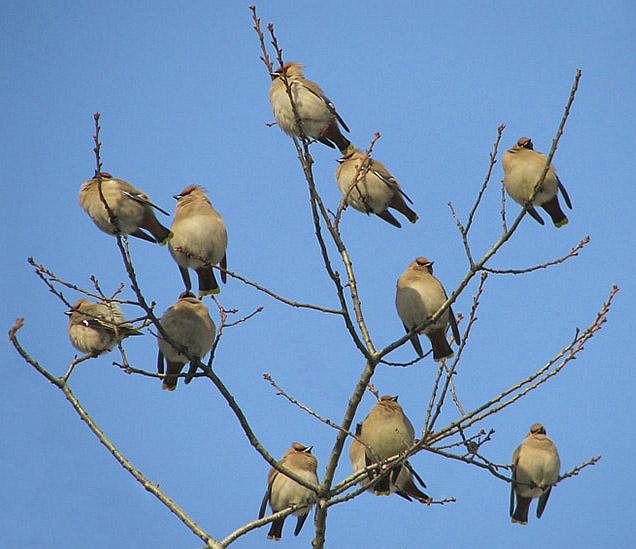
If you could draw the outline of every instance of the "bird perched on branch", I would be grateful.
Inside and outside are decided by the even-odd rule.
[[[349,453],[354,473],[359,471],[375,463],[380,463],[388,458],[404,452],[414,443],[414,428],[398,403],[398,397],[388,396],[382,397],[371,409],[364,421],[358,424],[356,431],[359,440],[355,439],[351,442]],[[407,460],[400,463],[387,466],[381,466],[383,470],[390,468],[391,472],[374,482],[373,480],[379,473],[369,473],[370,489],[375,495],[388,495],[395,492],[409,501],[413,498],[422,503],[430,503],[431,498],[420,490],[414,483],[414,477],[426,489],[425,484]]]
[[[307,137],[311,137],[332,148],[336,146],[344,154],[353,147],[350,141],[342,135],[338,123],[349,133],[349,129],[337,112],[333,103],[328,99],[319,85],[312,81],[306,79],[302,71],[303,65],[296,62],[287,62],[272,74],[273,80],[270,89],[269,95],[276,121],[281,129],[289,135],[298,137],[300,134],[288,92],[287,85],[291,86],[291,93],[303,134]]]
[[[212,205],[204,189],[200,186],[190,185],[179,194],[174,196],[177,201],[175,214],[171,229],[173,236],[169,244],[169,251],[179,267],[187,292],[191,291],[191,284],[188,268],[193,268],[198,275],[199,289],[199,297],[220,292],[212,266],[218,264],[224,269],[227,268],[226,250],[227,246],[227,233],[225,224],[222,218]],[[221,272],[221,279],[225,284],[227,276],[225,270]]]
[[[524,440],[515,450],[512,457],[512,466],[513,470],[510,499],[510,514],[513,523],[527,524],[529,507],[532,499],[539,498],[536,514],[537,518],[541,517],[547,503],[552,486],[558,481],[560,466],[560,459],[555,445],[547,435],[545,427],[538,423],[533,425]],[[514,505],[515,493],[517,501],[516,509]]]
[[[387,170],[383,164],[370,158],[369,157],[362,167],[362,161],[365,155],[360,149],[353,149],[338,160],[340,164],[336,170],[336,179],[339,188],[345,197],[348,205],[361,212],[368,214],[372,213],[400,229],[401,225],[387,208],[393,208],[405,216],[412,224],[418,220],[418,215],[407,205],[406,201],[412,204],[412,200],[403,192],[397,179]]]
[[[83,183],[79,193],[79,202],[100,230],[108,234],[131,235],[141,239],[165,245],[172,236],[171,232],[158,221],[153,212],[153,208],[168,216],[168,213],[151,202],[146,194],[126,181],[112,177],[108,172],[99,172],[95,177]],[[150,235],[141,230],[146,229]]]
[[[568,223],[568,218],[561,209],[556,190],[560,191],[569,209],[573,208],[568,194],[556,173],[554,166],[551,163],[540,189],[530,204],[530,199],[546,165],[547,157],[543,154],[533,149],[533,144],[530,138],[523,137],[518,140],[516,145],[504,153],[502,161],[504,172],[503,184],[510,196],[519,204],[528,206],[528,213],[542,225],[545,223],[533,205],[539,205],[548,213],[556,227],[561,227]]]
[[[433,262],[424,257],[420,257],[411,263],[397,281],[396,306],[399,315],[407,332],[422,324],[441,308],[447,299],[446,293],[442,285],[433,275]],[[442,360],[453,356],[453,352],[446,338],[446,330],[449,323],[456,343],[460,344],[460,336],[455,317],[450,305],[436,321],[424,327],[420,333],[424,333],[431,341],[433,352],[433,359],[438,362]],[[419,356],[423,356],[423,351],[417,333],[412,335],[410,339],[413,346]]]
[[[65,313],[69,316],[68,331],[72,345],[81,352],[98,355],[111,350],[126,337],[134,335],[142,335],[141,332],[127,324],[120,306],[113,302],[104,302],[93,303],[87,298],[82,298],[74,304],[71,310]]]
[[[210,350],[215,339],[216,327],[209,314],[207,306],[199,299],[185,291],[174,304],[166,310],[160,320],[161,324],[169,339],[173,341],[177,348],[164,339],[161,333],[158,334],[158,344],[159,348],[157,361],[158,373],[165,374],[161,388],[172,391],[176,389],[179,375],[185,365],[190,362],[191,366],[185,380],[186,384],[190,382],[196,370],[197,366],[195,362],[191,362],[191,358],[201,360]],[[179,346],[183,347],[188,352],[189,357],[179,350]],[[164,370],[164,357],[167,364],[167,371]]]
[[[316,495],[313,491],[303,486],[272,467],[268,475],[268,485],[259,512],[259,519],[265,515],[268,501],[274,514],[292,505],[301,505],[306,504],[315,499]],[[279,463],[283,467],[288,469],[303,479],[316,485],[319,484],[317,473],[317,458],[311,454],[312,446],[308,447],[295,441],[289,450],[284,454]],[[267,538],[278,541],[281,539],[285,516],[272,522]],[[295,537],[299,534],[313,504],[299,509],[293,513],[298,517],[294,533]]]

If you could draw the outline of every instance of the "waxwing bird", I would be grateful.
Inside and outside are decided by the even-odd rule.
[[[528,203],[546,165],[547,156],[533,149],[531,138],[523,137],[518,140],[516,145],[504,153],[502,162],[504,171],[503,185],[508,193],[517,203],[524,205]],[[528,213],[543,226],[544,222],[534,207],[534,204],[540,206],[548,213],[556,227],[561,227],[568,223],[568,218],[561,209],[556,190],[560,191],[569,209],[573,208],[568,194],[557,175],[554,167],[551,163],[543,183],[532,203],[528,205]]]
[[[530,503],[533,498],[539,498],[536,514],[537,518],[541,517],[547,503],[552,486],[559,479],[560,461],[556,446],[546,434],[546,428],[538,423],[531,426],[529,433],[521,444],[515,449],[512,458],[512,466],[513,470],[510,500],[510,514],[513,523],[527,524]],[[514,506],[515,493],[517,500],[516,510]]]
[[[338,123],[349,133],[349,128],[338,114],[333,103],[328,99],[319,85],[312,81],[306,79],[302,71],[303,64],[295,62],[287,62],[272,74],[273,79],[269,94],[275,119],[280,128],[289,135],[299,137],[299,131],[289,97],[285,80],[290,84],[293,99],[304,135],[315,139],[332,148],[336,146],[343,154],[352,148],[351,142],[343,136],[339,128]]]
[[[292,505],[302,505],[311,502],[315,497],[315,492],[299,484],[272,467],[268,475],[268,486],[259,511],[259,519],[265,515],[268,501],[273,513],[280,511]],[[319,484],[317,473],[317,458],[311,454],[312,447],[308,447],[295,441],[278,463],[288,469],[303,479],[316,485]],[[285,517],[272,522],[267,538],[278,541],[281,539]],[[300,509],[292,513],[298,517],[294,535],[298,536],[313,504]]]
[[[349,453],[354,473],[374,464],[405,451],[414,443],[414,428],[398,403],[398,397],[385,395],[371,409],[365,420],[358,425],[356,431],[359,440],[354,439],[351,443]],[[425,488],[426,486],[414,470],[408,461],[391,466],[392,471],[387,475],[374,482],[372,474],[369,475],[370,485],[369,490],[378,495],[388,495],[395,492],[409,501],[413,498],[423,503],[428,503],[432,500],[415,485],[414,478]]]
[[[446,293],[442,285],[433,275],[432,262],[422,256],[411,263],[397,281],[396,306],[399,315],[407,332],[426,321],[443,305],[447,298]],[[425,327],[420,333],[427,335],[431,342],[433,351],[433,359],[438,362],[454,355],[446,338],[446,328],[450,324],[456,344],[461,344],[460,336],[455,317],[450,306],[435,322]],[[410,339],[413,346],[419,356],[423,356],[423,351],[417,334],[413,334]]]
[[[153,212],[153,208],[169,216],[169,214],[151,202],[148,195],[124,180],[113,178],[108,172],[101,172],[93,178],[83,183],[79,193],[79,202],[100,230],[108,234],[131,235],[141,239],[165,245],[172,236],[171,232],[158,221]],[[110,215],[104,203],[104,199],[108,205]],[[141,230],[146,229],[150,235]],[[100,178],[101,180],[101,196],[100,193]]]
[[[134,335],[142,335],[142,333],[127,324],[122,311],[118,304],[111,302],[103,302],[93,303],[87,298],[82,298],[74,304],[71,310],[65,313],[69,316],[68,331],[72,345],[81,352],[98,355],[111,350],[126,337]]]
[[[223,269],[227,268],[226,250],[227,246],[227,233],[225,224],[221,216],[214,208],[202,187],[194,185],[189,185],[180,194],[173,196],[177,201],[175,214],[171,229],[173,236],[169,244],[169,251],[179,267],[187,292],[191,291],[191,282],[187,268],[193,268],[198,275],[199,289],[199,296],[218,294],[220,290],[213,271],[212,265],[220,264]],[[225,284],[227,276],[225,271],[221,271],[221,279]],[[200,259],[207,260],[207,264]]]
[[[215,339],[216,327],[209,314],[207,306],[199,299],[185,291],[174,304],[165,311],[160,321],[169,339],[186,349],[190,357],[200,360],[209,352]],[[176,388],[179,375],[186,363],[191,362],[191,366],[185,380],[186,384],[190,382],[196,370],[196,363],[163,339],[160,332],[157,339],[159,348],[157,362],[159,374],[164,374],[164,357],[167,364],[167,369],[161,388],[173,391]]]
[[[406,201],[412,204],[411,199],[403,192],[397,179],[385,168],[383,164],[370,158],[369,157],[362,167],[362,161],[365,155],[360,149],[354,149],[337,161],[340,163],[336,171],[336,178],[338,187],[346,198],[346,203],[358,211],[368,214],[372,213],[400,229],[401,225],[387,209],[392,208],[404,215],[412,224],[418,220],[418,215],[407,205]]]

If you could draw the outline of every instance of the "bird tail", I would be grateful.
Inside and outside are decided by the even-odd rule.
[[[455,355],[448,343],[443,329],[440,329],[433,332],[427,333],[432,345],[433,353],[433,358],[435,362],[439,362],[444,359],[451,358]]]
[[[389,206],[391,207],[405,216],[411,223],[415,223],[419,218],[418,214],[409,207],[401,194],[395,194]]]
[[[354,147],[354,146],[341,132],[335,119],[332,119],[319,138],[317,139],[324,144],[333,148],[334,143],[344,156],[351,153]]]
[[[282,537],[282,530],[284,523],[285,518],[281,518],[276,520],[272,522],[270,529],[267,535],[267,539],[275,540],[276,541],[280,541]]]
[[[166,375],[163,381],[162,389],[167,390],[173,391],[176,389],[178,381],[178,376],[181,372],[185,364],[176,363],[176,362],[167,361],[167,370]]]
[[[531,498],[527,498],[517,495],[517,505],[515,510],[512,516],[512,522],[525,525],[528,523],[528,514]]]
[[[201,297],[212,294],[220,294],[220,289],[216,280],[212,267],[205,266],[196,270],[199,282],[199,296]]]
[[[547,202],[544,203],[540,206],[548,213],[552,220],[554,225],[558,228],[563,226],[567,224],[569,220],[565,214],[562,210],[559,203],[558,197],[556,195]]]
[[[159,244],[163,246],[169,242],[173,235],[171,231],[162,225],[156,218],[153,212],[148,208],[145,213],[140,227],[148,230]]]

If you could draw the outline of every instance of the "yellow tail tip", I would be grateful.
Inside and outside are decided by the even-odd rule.
[[[176,385],[170,386],[165,383],[162,384],[162,389],[165,390],[171,391],[175,391],[177,386]]]
[[[454,353],[451,353],[451,354],[444,357],[438,358],[434,358],[434,362],[438,362],[437,363],[444,361],[442,360],[450,359],[454,357]]]
[[[391,495],[391,492],[379,491],[374,490],[374,494],[377,496],[387,496]]]
[[[350,143],[345,149],[340,151],[343,155],[344,156],[346,156],[350,154],[354,151],[355,147],[353,143]]]
[[[216,289],[208,290],[199,290],[199,297],[204,297],[208,295],[216,295],[220,293],[220,288],[214,288]]]
[[[527,525],[528,524],[527,521],[523,521],[512,518],[512,523],[523,525]]]
[[[419,220],[419,216],[416,215],[413,219],[413,220],[409,221],[413,224],[414,224]]]
[[[175,235],[170,231],[168,235],[163,241],[159,242],[159,245],[162,246],[166,245],[173,237]]]
[[[268,534],[267,539],[277,541],[281,541],[281,537],[270,535],[269,536]]]
[[[569,222],[568,218],[566,217],[561,221],[557,223],[554,223],[555,227],[559,228],[564,226],[568,224]]]

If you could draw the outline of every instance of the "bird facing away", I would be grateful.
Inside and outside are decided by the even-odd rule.
[[[440,309],[448,297],[442,285],[433,275],[432,262],[424,257],[419,257],[411,263],[397,281],[396,306],[399,315],[407,332],[424,322]],[[455,317],[450,305],[443,314],[434,322],[425,327],[420,333],[426,334],[431,341],[433,353],[433,359],[437,362],[447,358],[451,358],[454,354],[446,338],[446,330],[449,323],[456,343],[460,344],[460,336]],[[412,335],[410,339],[413,346],[419,356],[423,356],[423,351],[417,333]]]
[[[412,204],[412,200],[403,192],[397,179],[379,162],[369,158],[359,170],[365,155],[360,149],[354,149],[337,161],[341,163],[336,170],[337,185],[345,197],[348,205],[361,212],[368,214],[372,213],[400,229],[401,225],[387,208],[393,208],[405,216],[412,224],[418,220],[418,215],[407,205],[406,201]],[[360,174],[356,181],[356,173]]]
[[[529,507],[532,498],[539,498],[536,514],[537,518],[541,517],[547,503],[552,486],[558,481],[560,466],[560,459],[555,445],[547,435],[545,427],[538,423],[531,426],[529,433],[521,444],[515,449],[512,458],[512,464],[513,470],[510,499],[510,513],[513,523],[527,524]],[[517,500],[516,510],[514,506],[515,493]]]
[[[218,212],[214,208],[202,187],[194,185],[189,185],[180,194],[173,196],[177,201],[175,214],[171,229],[173,236],[169,244],[169,250],[173,258],[178,264],[187,292],[191,291],[191,284],[188,268],[193,268],[197,273],[199,285],[199,296],[218,294],[220,290],[213,271],[212,265],[220,264],[223,269],[227,268],[226,250],[227,246],[227,233],[224,221]],[[225,271],[221,271],[221,279],[225,284],[227,276]],[[201,259],[207,260],[208,264],[204,263]]]
[[[290,136],[299,136],[299,132],[289,96],[285,79],[289,83],[293,99],[304,135],[315,139],[332,148],[336,146],[344,154],[353,147],[350,141],[342,135],[338,123],[349,133],[349,128],[338,114],[333,103],[328,99],[319,85],[312,81],[306,79],[302,71],[303,65],[296,62],[287,62],[272,74],[273,79],[269,94],[274,116],[279,127]]]
[[[516,145],[504,153],[502,162],[504,171],[503,185],[508,193],[517,203],[524,205],[528,203],[546,165],[547,156],[533,149],[531,138],[523,137],[518,140]],[[562,227],[568,223],[568,218],[561,209],[556,190],[560,191],[569,209],[573,208],[568,194],[557,175],[554,167],[551,163],[543,183],[532,203],[528,205],[528,213],[543,226],[544,222],[533,205],[539,205],[548,213],[556,227]]]
[[[398,397],[385,395],[371,409],[365,420],[358,425],[356,432],[360,440],[355,439],[351,442],[349,453],[354,473],[358,472],[368,466],[381,461],[405,451],[414,443],[414,428],[398,403]],[[375,482],[370,474],[369,478],[371,482],[369,489],[376,495],[388,495],[395,492],[411,502],[413,498],[423,503],[430,503],[431,499],[414,484],[413,478],[417,479],[425,489],[426,485],[413,469],[408,461],[391,466],[391,472]]]
[[[124,180],[113,178],[108,172],[100,172],[101,180],[101,195],[99,190],[99,180],[98,175],[82,184],[79,194],[79,202],[100,230],[108,234],[131,235],[141,239],[165,245],[173,234],[158,221],[153,212],[153,208],[167,215],[169,214],[150,201],[148,195]],[[113,217],[113,221],[101,197],[102,194]],[[141,230],[146,229],[150,235]]]
[[[174,343],[187,349],[190,356],[200,360],[209,352],[215,339],[216,327],[209,314],[207,306],[201,301],[190,293],[184,292],[174,304],[166,310],[161,318],[160,322],[168,336]],[[164,375],[164,357],[167,364],[167,370],[161,388],[172,391],[176,389],[179,374],[190,359],[164,340],[159,332],[158,337],[158,344],[159,348],[157,361],[158,373]],[[185,380],[186,384],[190,382],[196,370],[196,363],[192,363]]]
[[[98,355],[111,350],[126,337],[143,334],[127,324],[121,309],[115,302],[103,302],[93,303],[87,298],[82,298],[73,305],[72,310],[65,313],[69,316],[68,331],[72,345],[81,352]]]
[[[268,501],[273,513],[280,511],[292,505],[301,505],[306,504],[316,498],[314,492],[281,473],[272,467],[268,475],[268,485],[259,512],[259,519],[265,515]],[[317,458],[311,454],[312,446],[308,447],[295,441],[278,463],[288,469],[303,479],[316,485],[319,484],[317,473]],[[285,516],[272,522],[267,538],[278,541],[281,539]],[[294,535],[298,536],[313,504],[300,509],[292,513],[298,517]]]

